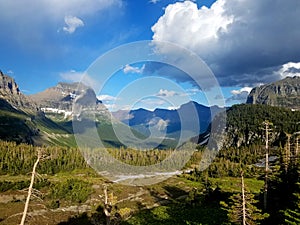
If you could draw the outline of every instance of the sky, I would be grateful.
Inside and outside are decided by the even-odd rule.
[[[141,107],[152,110],[156,108],[177,108],[182,104],[191,100],[207,105],[227,106],[245,102],[247,96],[253,87],[279,80],[289,76],[300,76],[300,0],[266,0],[262,1],[244,0],[203,0],[191,1],[169,0],[18,0],[0,0],[0,25],[1,29],[0,40],[0,70],[15,79],[23,93],[29,95],[42,91],[61,82],[75,82],[84,79],[89,81],[91,86],[101,80],[101,90],[94,89],[98,96],[110,110],[139,108]],[[91,78],[89,73],[102,56],[121,46],[144,40],[153,42],[161,59],[170,59],[178,63],[174,66],[158,61],[139,61],[121,64],[114,74],[105,74],[106,69],[98,68],[96,77]],[[184,59],[182,51],[187,51],[200,58],[216,79],[216,83],[212,83],[199,69],[196,61]],[[188,74],[180,68],[187,68]],[[165,43],[174,44],[174,48]],[[119,56],[125,58],[127,54]],[[105,80],[101,76],[110,78]]]

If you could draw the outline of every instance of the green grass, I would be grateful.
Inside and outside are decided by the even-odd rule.
[[[49,119],[45,117],[40,116],[36,116],[33,121],[37,128],[47,133],[65,134],[67,134],[69,133],[68,130],[64,129],[64,127],[63,127]]]
[[[16,182],[24,180],[30,180],[30,176],[22,175],[10,176],[12,175],[1,175],[0,178],[0,182],[3,181],[7,181]]]
[[[32,132],[32,124],[29,117],[21,113],[6,111],[0,110],[0,138],[3,140],[10,140],[18,142],[21,142],[29,139]]]
[[[39,140],[39,144],[52,144],[47,142],[41,143],[44,138],[40,138],[44,135],[53,134],[69,134],[68,130],[65,129],[51,120],[41,115],[35,114],[25,114],[24,112],[18,111],[13,108],[3,107],[2,106],[0,110],[0,138],[3,140],[14,141],[18,143],[22,142],[31,143],[35,140]],[[69,146],[73,142],[69,141],[71,142],[64,144]],[[53,144],[59,144],[58,142]]]
[[[200,194],[204,187],[203,183],[195,181],[191,181],[181,176],[174,176],[162,182],[150,186],[134,187],[130,187],[117,184],[111,184],[90,168],[85,169],[76,169],[72,171],[58,173],[54,175],[42,175],[46,180],[50,182],[50,185],[43,187],[42,191],[49,196],[45,198],[43,204],[50,205],[59,198],[61,206],[76,205],[88,199],[99,199],[99,195],[103,195],[103,184],[108,185],[108,191],[116,196],[118,200],[125,199],[141,191],[144,193],[141,196],[127,200],[117,204],[118,208],[128,208],[132,209],[133,214],[128,220],[121,223],[124,225],[152,224],[163,225],[187,224],[200,225],[219,225],[226,224],[226,213],[221,208],[219,204],[219,198],[212,197],[204,201],[202,200],[194,204],[189,203],[186,199],[181,197],[188,196],[190,191],[196,187]],[[221,189],[221,199],[226,198],[230,193],[239,191],[240,178],[226,177],[224,178],[209,178],[215,187],[217,184]],[[251,192],[257,193],[263,185],[262,181],[251,178],[246,178],[245,182]],[[29,182],[30,176],[23,175],[13,176],[4,175],[0,177],[0,181],[10,181],[17,184],[21,181]],[[1,207],[6,207],[0,204],[0,217],[6,218],[8,217],[1,214]],[[9,215],[16,213],[11,209]],[[99,187],[90,189],[91,185]],[[11,208],[15,204],[20,204],[11,202]],[[33,198],[31,205],[36,204]],[[152,209],[144,209],[149,206]],[[85,221],[89,221],[88,215]],[[56,216],[55,212],[51,212]]]
[[[218,185],[224,193],[225,192],[233,193],[236,192],[240,192],[241,186],[241,180],[240,178],[230,177],[224,177],[220,178],[210,178],[210,179],[214,185]],[[264,181],[256,179],[257,178],[245,178],[245,185],[250,192],[253,193],[259,193],[262,187],[263,187]]]
[[[204,205],[198,204],[200,205],[191,206],[183,204],[173,204],[166,206],[160,206],[150,210],[143,210],[138,213],[127,220],[120,224],[127,225],[148,225],[146,224],[165,225],[185,224],[202,225],[218,225],[225,224],[224,221],[226,221],[226,213],[220,208],[218,204],[214,203],[209,203]]]
[[[200,201],[194,205],[189,204],[185,199],[172,201],[173,203],[163,206],[159,206],[152,209],[144,209],[139,211],[126,221],[121,224],[126,225],[142,225],[146,224],[169,225],[179,224],[208,225],[217,225],[228,224],[226,212],[220,207],[219,203],[220,199],[227,198],[231,193],[240,192],[240,178],[226,177],[224,178],[209,178],[214,188],[218,186],[221,192],[216,195],[220,197],[212,197],[215,195],[210,195],[210,197],[204,201]],[[163,195],[162,188],[169,191],[169,195],[171,194],[177,197],[176,192],[179,193],[181,190],[181,196],[184,192],[188,193],[190,189],[197,188],[201,192],[204,186],[202,183],[194,181],[189,181],[182,177],[175,178],[172,178],[164,182],[151,187],[154,193],[155,192]],[[251,193],[255,193],[259,192],[263,185],[263,181],[252,178],[246,178],[245,183]]]
[[[73,134],[61,134],[63,135],[57,134],[59,135],[55,134],[53,136],[52,134],[50,138],[49,136],[49,144],[58,146],[73,147],[77,147],[77,144],[75,138]]]

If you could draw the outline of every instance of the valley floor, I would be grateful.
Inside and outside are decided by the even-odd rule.
[[[93,224],[92,218],[98,213],[101,217],[98,207],[103,204],[104,190],[104,185],[107,186],[108,193],[113,194],[115,201],[114,205],[119,212],[123,212],[122,219],[124,224],[158,224],[167,222],[166,217],[171,209],[177,211],[181,208],[190,211],[185,215],[192,214],[197,215],[195,222],[200,222],[204,220],[208,221],[207,214],[216,213],[223,215],[215,222],[205,224],[219,224],[226,218],[226,214],[221,208],[217,201],[211,201],[209,205],[196,207],[188,202],[189,196],[193,190],[198,190],[203,191],[205,188],[202,183],[188,180],[182,175],[174,176],[158,184],[149,186],[126,186],[114,183],[109,183],[102,178],[95,175],[89,170],[83,170],[70,173],[62,173],[52,176],[42,175],[43,179],[47,179],[50,184],[63,182],[71,179],[75,179],[81,181],[88,181],[92,188],[91,193],[84,202],[75,202],[71,200],[53,198],[53,196],[49,196],[49,186],[41,187],[37,196],[32,197],[26,221],[28,225],[46,224],[50,225],[65,224]],[[0,224],[11,225],[19,223],[23,212],[25,200],[27,194],[26,189],[21,190],[10,190],[0,193]],[[224,177],[220,178],[211,179],[213,189],[218,185],[223,193],[231,193],[239,191],[239,178]],[[2,186],[4,181],[9,181],[16,184],[24,181],[29,180],[29,176],[22,175],[14,176],[2,175],[0,179]],[[247,179],[246,182],[253,192],[258,193],[264,182],[254,179]],[[184,219],[184,215],[179,216],[178,212],[177,219]],[[77,223],[74,222],[76,217]],[[81,223],[78,221],[86,221]],[[11,189],[18,189],[16,187]]]

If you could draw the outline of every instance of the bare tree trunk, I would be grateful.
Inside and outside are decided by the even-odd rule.
[[[108,201],[107,187],[105,184],[104,189],[105,200],[104,203],[104,212],[106,216],[106,224],[109,225],[110,223],[110,219],[111,215],[110,210],[111,212],[111,207]]]
[[[299,138],[297,135],[296,140],[296,147],[294,157],[295,164],[297,164],[298,155],[299,147]]]
[[[24,209],[23,214],[20,225],[24,225],[27,213],[30,200],[30,199],[32,192],[33,188],[34,180],[36,173],[36,168],[40,160],[41,156],[41,152],[38,152],[38,156],[36,161],[33,167],[31,179],[30,185],[28,191],[28,193]]]
[[[244,182],[243,171],[241,174],[242,190],[242,211],[243,215],[242,222],[243,225],[246,225],[246,206],[245,193],[245,189]]]
[[[290,145],[291,147],[290,139],[291,141],[291,137],[292,135],[290,134],[286,134],[288,139],[287,139],[286,154],[285,153],[286,157],[285,155],[286,159],[285,170],[287,172],[290,162],[291,149]]]
[[[269,158],[268,154],[269,150],[269,129],[269,122],[266,121],[264,124],[265,126],[266,135],[265,148],[265,174],[264,191],[264,208],[266,211],[267,207],[267,199],[268,185],[268,181],[269,163]]]

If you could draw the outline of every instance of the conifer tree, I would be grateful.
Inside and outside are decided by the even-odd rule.
[[[221,202],[221,204],[227,212],[228,218],[230,223],[233,224],[253,225],[260,224],[258,223],[269,215],[267,214],[262,214],[262,211],[255,206],[255,205],[258,201],[254,199],[254,195],[250,193],[247,191],[244,183],[244,179],[243,172],[241,172],[241,192],[233,195],[230,198],[231,202],[228,204],[224,202]]]
[[[288,209],[287,208],[284,212],[283,210],[284,218],[284,222],[287,224],[292,225],[296,225],[300,224],[300,192],[299,194],[300,188],[300,183],[297,183],[297,188],[296,193],[293,194],[295,199],[293,203],[294,203],[292,208]]]

